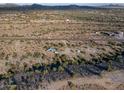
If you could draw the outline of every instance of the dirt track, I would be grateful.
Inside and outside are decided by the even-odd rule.
[[[34,37],[0,37],[0,40],[38,40],[47,41],[52,40],[50,41],[61,40],[74,41],[87,41],[89,40],[100,41],[113,40],[122,41],[123,43],[124,39],[110,38],[85,38],[77,39],[67,38],[69,39],[63,38],[48,38]]]

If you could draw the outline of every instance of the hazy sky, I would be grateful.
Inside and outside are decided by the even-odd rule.
[[[36,4],[46,5],[51,6],[55,6],[59,5],[57,6],[64,5],[77,5],[90,6],[99,6],[103,5],[116,4],[124,5],[124,3],[34,3]],[[33,3],[9,3],[12,4],[25,5],[32,5]],[[0,3],[1,4],[10,4],[8,3]]]

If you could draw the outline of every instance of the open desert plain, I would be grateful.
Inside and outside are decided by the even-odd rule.
[[[58,90],[69,90],[91,90],[89,89],[97,90],[101,89],[105,90],[116,89],[124,90],[124,8],[103,8],[83,7],[73,6],[75,5],[56,7],[47,7],[34,4],[30,6],[9,8],[0,8],[0,90],[6,90],[4,89],[11,90],[15,89],[18,90],[35,90],[33,89],[42,90],[49,90],[53,89]]]

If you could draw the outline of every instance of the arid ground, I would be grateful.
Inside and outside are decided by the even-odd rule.
[[[34,10],[20,11],[10,10],[4,11],[0,10],[0,89],[61,89],[120,89],[124,89],[124,78],[123,80],[124,74],[124,9],[120,9],[93,9],[71,10]]]

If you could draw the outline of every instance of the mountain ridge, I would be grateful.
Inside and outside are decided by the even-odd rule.
[[[48,10],[55,9],[59,10],[74,9],[96,9],[111,8],[124,8],[124,5],[114,4],[107,4],[102,6],[98,6],[86,5],[78,5],[74,4],[66,5],[59,5],[61,6],[57,5],[51,6],[47,5],[35,4],[36,3],[29,5],[22,5],[14,4],[10,4],[6,3],[8,4],[1,4],[0,6],[0,10],[3,10],[1,9],[6,10],[31,10],[42,9],[40,10],[44,9],[42,10],[46,9],[50,9]]]

